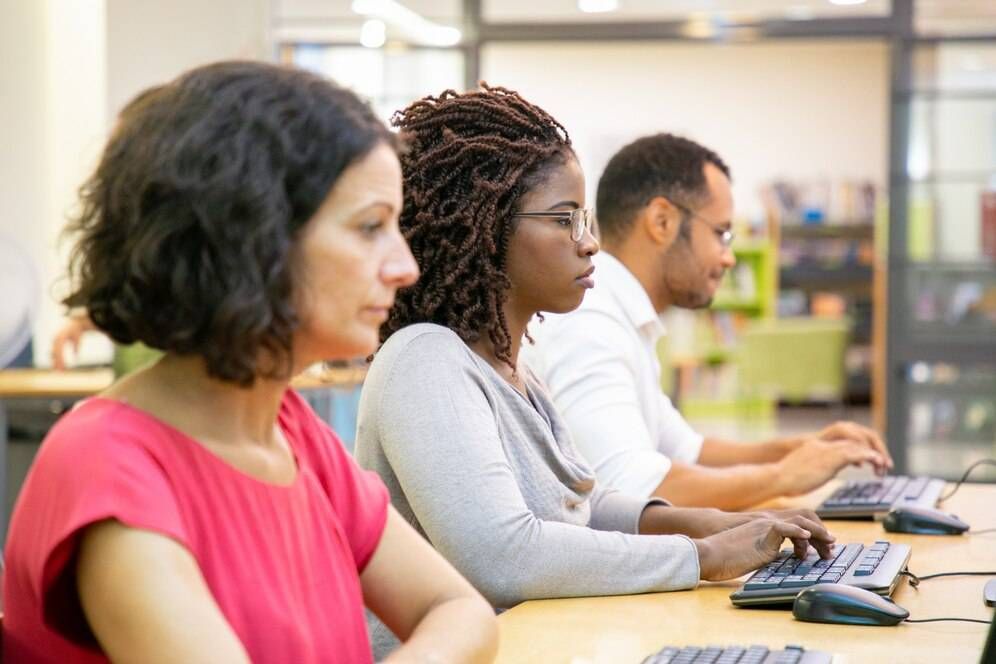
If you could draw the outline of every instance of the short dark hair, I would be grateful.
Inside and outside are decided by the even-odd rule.
[[[632,226],[636,214],[655,197],[663,196],[677,203],[687,205],[706,195],[706,182],[703,170],[706,163],[711,163],[729,178],[730,169],[715,152],[691,140],[668,133],[661,133],[637,139],[619,150],[609,161],[598,183],[596,201],[596,208],[599,228],[603,238],[610,242],[623,240]]]
[[[394,114],[393,124],[400,128],[410,148],[401,158],[404,184],[404,204],[399,223],[422,273],[415,285],[400,290],[389,318],[381,328],[381,340],[405,326],[422,321],[447,326],[470,344],[486,333],[494,345],[497,358],[511,365],[511,337],[501,308],[510,282],[505,270],[508,244],[515,227],[513,216],[520,198],[543,181],[552,166],[564,163],[574,155],[567,132],[557,120],[510,89],[482,85],[482,90],[459,94],[449,89],[437,97],[427,97]]]
[[[232,61],[195,68],[169,83],[143,92],[125,107],[95,171],[81,189],[81,210],[66,231],[80,235],[69,262],[75,288],[62,303],[86,308],[95,325],[118,343],[140,342],[162,351],[203,356],[210,376],[248,386],[258,377],[286,377],[292,364],[292,336],[300,321],[293,304],[294,261],[296,235],[317,210],[344,169],[381,143],[395,145],[393,135],[359,97],[327,80],[301,70],[255,62]]]

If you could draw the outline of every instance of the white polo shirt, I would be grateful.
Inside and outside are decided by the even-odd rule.
[[[521,356],[547,386],[556,405],[566,421],[578,448],[595,470],[599,482],[635,496],[649,497],[670,469],[672,459],[694,464],[700,455],[703,437],[691,428],[660,388],[660,369],[655,347],[665,329],[647,294],[634,275],[617,259],[604,251],[593,257],[595,288],[588,292],[580,309],[565,315],[545,315],[545,322],[532,321],[528,329],[536,344],[523,343]]]

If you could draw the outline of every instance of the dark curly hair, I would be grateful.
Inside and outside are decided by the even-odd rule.
[[[691,140],[668,133],[661,133],[637,139],[619,150],[609,161],[598,183],[596,201],[599,229],[602,237],[609,242],[617,242],[625,238],[638,211],[645,207],[654,197],[663,196],[677,203],[688,205],[707,193],[705,176],[703,170],[706,163],[711,163],[729,178],[730,169],[715,152]],[[688,226],[683,223],[682,231]]]
[[[69,263],[75,289],[62,303],[86,308],[95,325],[119,343],[141,342],[162,351],[203,356],[210,376],[248,386],[258,377],[287,377],[292,363],[292,335],[300,321],[292,300],[296,235],[317,210],[344,169],[382,142],[395,146],[394,136],[354,94],[306,71],[254,62],[222,62],[191,70],[170,83],[142,93],[124,108],[95,172],[81,188],[81,211],[66,231],[80,236]]]
[[[429,96],[395,113],[391,123],[400,129],[409,149],[401,157],[404,185],[404,204],[399,223],[422,273],[415,285],[399,291],[389,317],[380,330],[382,341],[399,329],[418,322],[432,322],[451,328],[468,344],[487,333],[499,359],[510,364],[511,338],[501,305],[510,284],[505,268],[508,244],[515,227],[513,216],[521,196],[541,183],[551,168],[574,156],[568,134],[560,123],[513,91],[481,83],[482,90],[460,94],[448,89],[437,97]]]

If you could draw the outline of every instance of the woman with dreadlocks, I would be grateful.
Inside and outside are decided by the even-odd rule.
[[[639,499],[596,486],[594,475],[575,450],[566,427],[539,381],[516,358],[530,318],[542,312],[564,313],[578,307],[594,278],[591,257],[598,249],[585,199],[583,175],[564,127],[513,91],[485,86],[481,91],[424,98],[396,114],[392,122],[408,137],[409,149],[402,158],[404,204],[400,224],[423,275],[414,286],[401,289],[380,335],[385,341],[370,366],[360,405],[356,454],[361,465],[377,471],[390,489],[393,504],[497,609],[535,598],[635,593],[693,588],[700,579],[730,579],[771,561],[787,536],[802,553],[810,542],[826,555],[833,540],[812,512],[729,514],[714,510],[675,508],[658,499]],[[375,642],[383,648],[382,630],[374,628]]]

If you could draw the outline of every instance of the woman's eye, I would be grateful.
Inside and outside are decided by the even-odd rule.
[[[367,222],[360,226],[360,232],[366,236],[373,236],[380,232],[384,227],[384,222],[380,220],[373,221]]]
[[[557,223],[563,227],[567,227],[571,226],[571,219],[568,217],[557,217]]]

